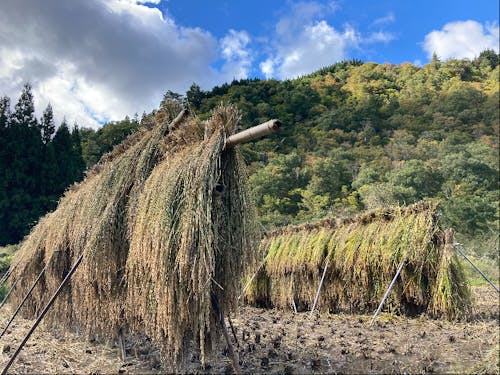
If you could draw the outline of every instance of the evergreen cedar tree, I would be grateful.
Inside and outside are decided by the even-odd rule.
[[[64,122],[56,132],[51,105],[44,110],[41,120],[37,120],[31,86],[26,83],[12,113],[10,107],[10,99],[4,96],[0,101],[0,245],[18,243],[37,220],[46,212],[54,209],[58,200],[69,185],[82,179],[85,166],[77,126],[71,132]]]

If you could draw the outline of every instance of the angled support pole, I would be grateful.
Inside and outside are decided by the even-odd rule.
[[[255,272],[250,279],[246,284],[243,289],[241,293],[238,297],[237,300],[239,301],[253,281],[260,270],[265,264],[266,262],[266,257],[261,263]]]
[[[459,248],[460,244],[456,243],[454,247],[460,255],[464,257],[472,266],[488,283],[499,293],[500,293],[500,291],[498,287],[478,268],[463,251]]]
[[[3,336],[23,306],[31,294],[35,287],[38,283],[42,276],[45,272],[46,268],[46,266],[45,266],[36,279],[30,289],[27,293],[22,301],[19,305],[9,321],[3,330],[0,334],[0,338],[3,337]]]
[[[7,281],[20,262],[20,260],[18,260],[16,264],[10,267],[9,268],[7,272],[5,273],[0,281],[0,288],[3,287],[3,286]]]
[[[26,343],[29,339],[44,317],[47,313],[53,304],[80,264],[83,258],[84,254],[83,252],[65,277],[58,288],[45,307],[25,337],[9,361],[2,371],[2,375],[6,374],[12,365]]]
[[[323,271],[322,277],[316,294],[315,297],[314,301],[309,317],[309,319],[311,319],[314,313],[319,297],[322,286],[326,275],[326,273],[329,263],[327,262]]]
[[[12,272],[13,269],[11,268],[9,268],[6,273],[5,273],[0,281],[0,287],[4,287],[3,286],[10,276]]]
[[[371,326],[380,312],[382,308],[385,301],[389,295],[397,279],[397,278],[401,272],[403,267],[407,260],[406,257],[401,263],[387,290],[383,297],[383,298],[374,315],[371,320],[370,325]]]
[[[232,321],[230,317],[230,314],[227,314],[228,323],[229,323],[233,336],[234,339],[238,348],[240,347],[240,345],[237,336],[236,331],[233,325]]]
[[[211,300],[212,306],[221,326],[222,330],[226,343],[228,347],[228,351],[230,355],[232,360],[232,364],[235,374],[240,375],[241,373],[241,369],[239,365],[239,358],[237,353],[234,349],[232,344],[224,321],[224,317],[216,294],[212,290],[211,295]]]

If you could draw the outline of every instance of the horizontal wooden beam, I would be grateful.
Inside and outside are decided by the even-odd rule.
[[[273,119],[259,125],[250,128],[235,134],[231,136],[226,139],[226,149],[230,149],[239,144],[245,143],[260,137],[275,133],[279,131],[281,127],[282,123],[278,119]]]

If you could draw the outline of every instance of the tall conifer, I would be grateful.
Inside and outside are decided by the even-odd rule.
[[[55,126],[53,112],[52,107],[49,103],[43,113],[42,117],[40,121],[40,126],[42,137],[42,141],[46,146],[50,141],[55,132]]]

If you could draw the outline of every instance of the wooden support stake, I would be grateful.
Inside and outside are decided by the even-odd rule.
[[[12,272],[12,270],[13,269],[9,268],[6,273],[5,273],[0,281],[0,287],[4,287],[3,286],[10,276]]]
[[[241,293],[238,297],[237,299],[240,300],[240,299],[245,293],[248,288],[249,287],[259,271],[266,262],[266,259],[264,259],[259,266],[248,282],[246,284],[243,289]]]
[[[458,246],[454,246],[454,247],[459,253],[461,255],[469,262],[472,266],[488,283],[499,293],[500,293],[500,291],[498,287],[478,268],[465,254]]]
[[[31,294],[37,284],[46,270],[46,265],[41,272],[39,274],[37,278],[34,282],[30,289],[27,293],[22,301],[19,305],[11,318],[7,324],[4,329],[0,334],[0,338],[3,337],[3,336],[23,306]]]
[[[229,314],[228,313],[227,317],[231,330],[237,346],[239,349],[240,345],[239,342],[237,338],[236,332],[233,325]]]
[[[126,361],[126,353],[124,337],[122,328],[120,328],[118,332],[118,346],[119,344],[121,360],[124,362]]]
[[[15,288],[18,281],[19,280],[16,280],[11,287],[5,296],[1,304],[0,305],[0,309],[5,305],[11,293],[14,289]]]
[[[403,267],[406,262],[406,258],[401,263],[387,290],[383,297],[383,298],[374,315],[370,323],[370,327],[373,324],[376,318],[380,312],[384,303],[393,287],[397,278],[399,275]]]
[[[316,294],[312,308],[310,314],[309,318],[311,319],[313,315],[319,297],[320,291],[322,287],[326,273],[328,266],[329,263],[327,262],[324,269],[320,283]]]
[[[13,271],[18,265],[20,262],[20,260],[18,260],[18,262],[14,265],[10,267],[9,268],[7,272],[5,273],[0,281],[0,288],[3,287],[3,286],[11,275]]]
[[[297,309],[294,298],[292,296],[292,306],[295,314],[297,314]]]
[[[1,374],[6,375],[9,369],[12,365],[26,343],[49,310],[62,290],[78,267],[83,259],[84,253],[82,253],[66,276],[65,277],[58,288],[45,307],[17,349],[3,370]]]
[[[228,351],[230,355],[232,360],[232,364],[235,374],[240,375],[241,373],[241,369],[239,365],[239,358],[237,353],[234,349],[230,340],[229,334],[228,334],[224,320],[224,317],[219,304],[218,299],[215,293],[211,291],[211,298],[212,306],[221,326],[228,348]]]

